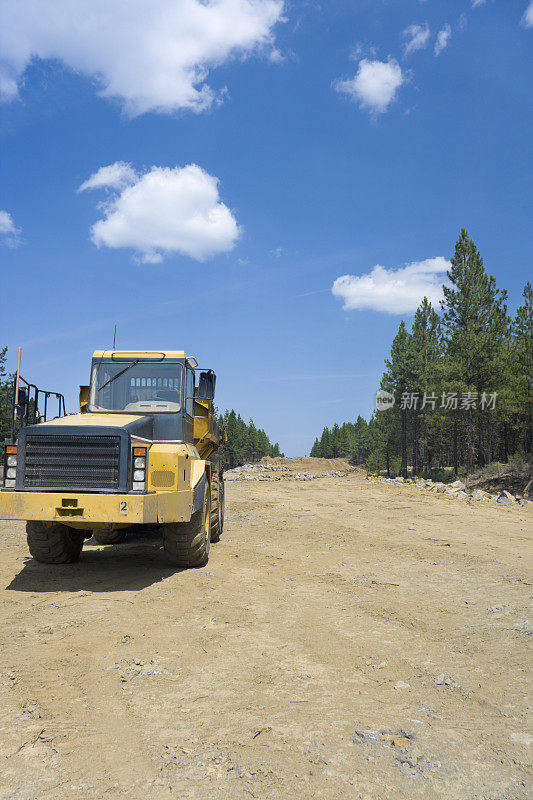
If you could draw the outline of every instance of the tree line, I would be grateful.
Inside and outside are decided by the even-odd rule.
[[[278,443],[272,444],[264,430],[256,427],[252,419],[247,425],[238,413],[226,410],[224,414],[219,416],[217,421],[220,426],[226,428],[227,441],[223,448],[221,455],[225,468],[229,469],[247,463],[256,462],[265,456],[276,457],[283,457]]]
[[[380,385],[384,405],[367,422],[360,416],[356,422],[324,429],[311,450],[311,455],[322,457],[346,456],[370,469],[407,476],[408,472],[425,476],[440,468],[465,469],[467,473],[492,461],[508,461],[511,456],[518,454],[530,459],[533,447],[533,288],[530,282],[525,285],[521,303],[513,319],[507,313],[507,294],[486,271],[478,249],[466,230],[462,229],[447,273],[448,283],[443,289],[440,314],[425,297],[416,312],[410,329],[401,321],[390,351]]]

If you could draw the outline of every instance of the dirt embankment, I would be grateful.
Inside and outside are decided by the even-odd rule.
[[[0,798],[15,800],[127,799],[232,800],[279,798],[342,800],[437,800],[526,800],[530,795],[532,735],[526,702],[531,632],[531,511],[517,505],[471,504],[409,485],[372,484],[357,474],[302,482],[288,478],[274,483],[228,482],[228,524],[205,569],[177,572],[165,562],[158,538],[134,535],[124,545],[103,547],[89,542],[78,564],[51,568],[28,560],[22,523],[0,523]]]
[[[352,471],[353,469],[348,459],[342,458],[327,459],[310,457],[295,457],[273,458],[265,457],[259,463],[262,465],[271,465],[285,467],[291,471],[300,472],[307,471],[319,474],[334,471]]]
[[[327,477],[341,477],[360,470],[352,466],[348,460],[343,458],[327,459],[308,457],[294,457],[272,458],[266,457],[258,462],[245,464],[225,471],[225,480],[279,480],[283,479],[310,480]]]

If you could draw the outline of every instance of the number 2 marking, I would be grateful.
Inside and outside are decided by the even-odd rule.
[[[120,511],[123,512],[127,512],[127,501],[121,501],[120,504]]]

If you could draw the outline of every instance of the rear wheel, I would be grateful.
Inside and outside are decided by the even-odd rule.
[[[208,483],[204,480],[204,484],[201,508],[192,515],[190,521],[185,523],[171,523],[162,525],[163,539],[163,546],[166,554],[170,561],[176,565],[184,568],[204,566],[208,560],[211,538],[211,497]]]
[[[71,529],[64,525],[57,523],[46,524],[38,521],[28,521],[26,525],[27,541],[31,556],[37,561],[50,564],[72,563],[78,559],[82,549],[85,536],[83,532]]]
[[[224,483],[222,475],[215,475],[213,479],[211,495],[212,499],[211,524],[211,542],[219,542],[222,533],[224,522],[225,498],[225,494]]]
[[[121,543],[125,541],[127,535],[124,530],[116,530],[96,529],[92,531],[94,539],[100,544],[104,545]]]

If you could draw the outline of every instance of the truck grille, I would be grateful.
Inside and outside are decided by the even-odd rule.
[[[53,488],[118,489],[119,485],[120,436],[78,435],[53,436],[31,434],[26,437],[23,484],[24,488]]]

